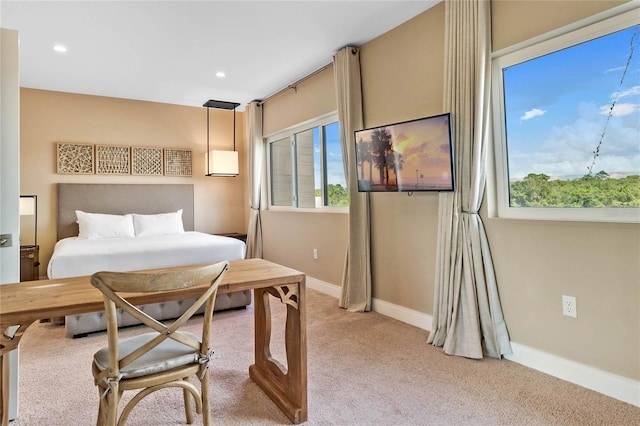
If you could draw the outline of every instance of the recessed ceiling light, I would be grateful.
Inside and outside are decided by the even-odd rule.
[[[62,53],[67,52],[67,48],[65,45],[59,44],[55,44],[53,48],[56,52],[58,52]]]
[[[224,78],[226,76],[225,72],[221,71],[219,71],[215,73],[216,77],[220,78]]]

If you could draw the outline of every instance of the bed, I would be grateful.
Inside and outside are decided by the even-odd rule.
[[[193,231],[193,184],[68,184],[58,183],[57,242],[47,268],[47,276],[52,279],[88,275],[101,270],[126,271],[216,262],[223,260],[236,260],[244,258],[246,244],[238,239]],[[88,314],[66,316],[64,321],[67,336],[76,337],[107,329],[102,311]],[[182,306],[189,307],[189,303],[176,301],[146,305],[141,308],[159,319],[168,319],[177,317],[183,313]],[[251,303],[251,291],[244,291],[218,295],[214,310],[219,310],[245,307]],[[123,326],[138,324],[137,320],[126,314],[121,314],[119,324]]]

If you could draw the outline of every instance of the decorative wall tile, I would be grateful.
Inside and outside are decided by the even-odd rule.
[[[165,149],[158,147],[136,147],[69,143],[61,142],[57,144],[57,174],[82,174],[160,176],[192,176],[192,149]]]
[[[164,149],[165,157],[165,176],[192,176],[192,151],[183,149]]]
[[[160,176],[163,175],[163,148],[135,147],[131,147],[131,159],[132,175]]]
[[[96,174],[102,174],[121,175],[130,174],[130,148],[125,146],[100,145],[96,145]]]
[[[57,174],[94,174],[94,144],[57,143]]]

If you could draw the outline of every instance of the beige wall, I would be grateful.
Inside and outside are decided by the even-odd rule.
[[[21,95],[21,194],[38,194],[38,241],[40,246],[41,276],[46,276],[46,268],[56,240],[56,182],[89,183],[186,183],[194,185],[195,203],[195,230],[214,233],[231,232],[245,232],[248,202],[245,193],[244,130],[244,112],[238,112],[236,130],[237,149],[240,153],[240,178],[205,178],[206,125],[206,109],[199,107],[191,107],[30,89],[22,88]],[[56,175],[56,142],[70,142],[133,146],[150,146],[193,149],[193,177],[110,176],[98,175]],[[233,149],[232,115],[231,111],[211,110],[211,148]]]
[[[567,222],[525,221],[488,218],[486,202],[482,212],[492,250],[505,317],[512,341],[536,349],[635,380],[640,380],[640,231],[639,225]],[[439,5],[361,47],[361,61],[365,127],[417,118],[442,112],[444,4]],[[371,198],[372,234],[373,297],[432,315],[438,199],[435,194],[373,194]],[[338,255],[345,252],[347,223],[340,215],[264,212],[265,256],[303,271],[311,276],[339,285],[343,265],[339,255],[328,259],[320,255],[317,261],[311,260],[312,248],[319,240],[331,245]],[[617,5],[615,1],[519,1],[493,1],[493,47],[499,50]],[[289,93],[285,108],[269,100],[265,106],[265,128],[272,132],[312,118],[335,107],[318,108],[316,99],[325,100],[331,81],[310,96]],[[562,294],[577,296],[578,319],[572,319],[561,315]]]
[[[343,213],[317,213],[274,211],[267,210],[262,212],[262,219],[264,248],[264,258],[303,271],[310,276],[340,286],[346,252],[348,225],[348,215]],[[295,90],[289,89],[271,98],[263,106],[265,136],[332,112],[337,110],[333,73],[331,66],[298,84]],[[318,259],[313,258],[313,248],[318,250]]]
[[[348,214],[324,213],[277,212],[267,211],[262,214],[263,235],[264,243],[264,258],[305,272],[309,276],[327,282],[340,285],[344,266],[348,225]],[[313,259],[313,248],[317,249],[319,259]]]
[[[497,51],[572,23],[591,16],[609,8],[628,2],[628,0],[568,0],[492,0],[492,36],[493,50]]]
[[[361,49],[361,64],[363,99],[364,127],[370,127],[418,118],[442,113],[443,95],[442,89],[444,44],[444,4],[441,3],[415,18],[366,44]],[[405,193],[371,193],[372,294],[374,298],[379,299],[425,313],[432,313],[435,267],[438,201],[438,193],[414,193],[411,197]]]
[[[294,88],[287,89],[277,94],[265,102],[263,106],[263,115],[264,119],[263,134],[266,136],[329,113],[337,111],[333,72],[334,67],[330,66],[297,84]]]
[[[640,227],[636,224],[616,224],[488,219],[484,218],[495,264],[501,299],[506,321],[512,341],[635,380],[640,380]],[[526,1],[493,1],[493,42],[495,49],[500,49],[623,3],[612,1],[558,1],[548,2]],[[576,296],[578,319],[561,316],[561,295]]]
[[[441,113],[442,90],[440,85],[433,87],[426,93],[415,89],[415,83],[426,87],[429,81],[442,81],[443,29],[444,5],[437,5],[432,14],[423,14],[362,47],[361,58],[365,127]],[[437,194],[432,194],[372,194],[372,237],[373,297],[423,312],[430,312],[433,298],[433,282],[435,257],[435,233],[437,221]],[[347,241],[348,219],[344,213],[290,213],[278,211],[263,211],[264,254],[266,258],[303,271],[311,276],[336,285],[341,285]],[[298,85],[296,92],[290,89],[264,103],[264,133],[267,135],[333,111],[337,110],[332,66]],[[433,37],[439,40],[436,47],[425,52],[423,46]],[[318,248],[318,260],[313,260],[313,248]],[[425,33],[423,28],[433,28],[436,33]],[[432,282],[427,287],[425,280]]]

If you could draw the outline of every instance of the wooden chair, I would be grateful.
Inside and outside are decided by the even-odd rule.
[[[99,272],[91,275],[91,283],[104,294],[107,328],[108,345],[95,353],[92,370],[95,382],[99,389],[100,399],[97,425],[124,425],[132,409],[146,396],[160,389],[171,387],[182,387],[187,423],[193,423],[193,416],[189,393],[194,397],[197,414],[203,414],[203,425],[210,425],[209,375],[208,364],[212,357],[209,346],[212,317],[218,287],[229,266],[229,262],[225,261],[214,264],[169,272],[143,273]],[[207,284],[206,290],[185,313],[169,325],[162,324],[137,308],[125,299],[127,293],[163,292],[188,288]],[[154,331],[120,340],[118,335],[117,308],[132,315]],[[201,337],[178,329],[205,304]],[[118,407],[123,391],[140,390],[124,407],[118,420]],[[200,390],[188,379],[194,375],[200,383]]]

